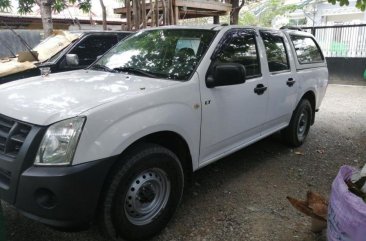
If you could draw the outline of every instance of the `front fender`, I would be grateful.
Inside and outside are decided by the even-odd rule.
[[[179,134],[188,144],[191,154],[193,160],[198,160],[199,151],[200,131],[201,113],[200,109],[193,108],[194,104],[200,96],[196,96],[190,87],[189,94],[176,93],[173,87],[169,92],[170,99],[174,99],[174,101],[159,101],[159,95],[142,98],[136,98],[133,100],[124,102],[122,108],[121,103],[112,104],[87,116],[87,121],[85,126],[77,149],[74,158],[73,165],[109,157],[121,154],[129,146],[141,138],[150,134],[162,131],[170,131]],[[197,165],[197,161],[194,161],[193,168]],[[150,100],[152,103],[145,103]]]

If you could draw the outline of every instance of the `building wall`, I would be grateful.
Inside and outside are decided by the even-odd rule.
[[[308,3],[303,9],[299,9],[293,12],[288,14],[288,18],[290,19],[292,24],[297,24],[298,20],[306,18],[306,26],[319,26],[341,24],[357,24],[366,23],[366,12],[363,12],[355,7],[356,1],[351,0],[349,6],[340,6],[337,2],[336,6],[331,4],[326,1],[321,1],[315,0]]]
[[[11,56],[11,53],[7,47],[9,47],[13,53],[17,54],[18,52],[27,50],[26,49],[26,47],[21,42],[19,38],[13,33],[9,30],[0,30],[0,44],[0,54],[0,58],[3,57]],[[35,30],[15,30],[26,42],[31,48],[32,48],[38,44],[41,40],[41,31]]]
[[[339,4],[333,5],[327,2],[317,3],[315,9],[315,26],[325,25],[342,24],[355,24],[366,23],[366,12],[363,12],[355,7],[355,1],[350,1],[349,6],[340,6]]]

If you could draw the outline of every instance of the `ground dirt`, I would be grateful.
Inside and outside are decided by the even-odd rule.
[[[299,213],[288,202],[285,196],[304,198],[308,190],[313,190],[328,197],[331,189],[331,184],[341,166],[345,164],[360,166],[366,162],[366,87],[353,86],[329,85],[327,93],[320,110],[316,115],[316,121],[309,134],[307,141],[301,148],[291,149],[282,143],[279,135],[274,135],[200,170],[193,175],[192,183],[186,188],[183,200],[176,214],[170,223],[154,241],[166,240],[233,240],[266,241],[326,241],[325,233],[313,234],[310,230],[310,219]],[[57,231],[24,217],[13,209],[3,203],[3,217],[5,222],[7,241],[64,241],[68,240],[101,241],[105,240],[100,235],[96,226],[92,226],[89,230],[80,232],[68,233]]]

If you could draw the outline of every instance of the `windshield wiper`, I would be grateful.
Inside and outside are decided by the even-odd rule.
[[[140,75],[149,77],[153,78],[157,78],[158,76],[155,74],[139,69],[131,67],[116,67],[118,68],[113,68],[113,71],[124,72]]]
[[[108,72],[117,72],[104,65],[98,64],[96,64],[90,67],[90,69],[96,70],[100,70]]]

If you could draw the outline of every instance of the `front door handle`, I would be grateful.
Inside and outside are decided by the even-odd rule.
[[[266,88],[263,84],[259,84],[255,87],[257,88],[254,88],[254,92],[259,95],[261,95],[267,90],[267,86]]]
[[[293,78],[289,78],[287,82],[285,83],[290,87],[292,87],[295,83],[296,82]]]

